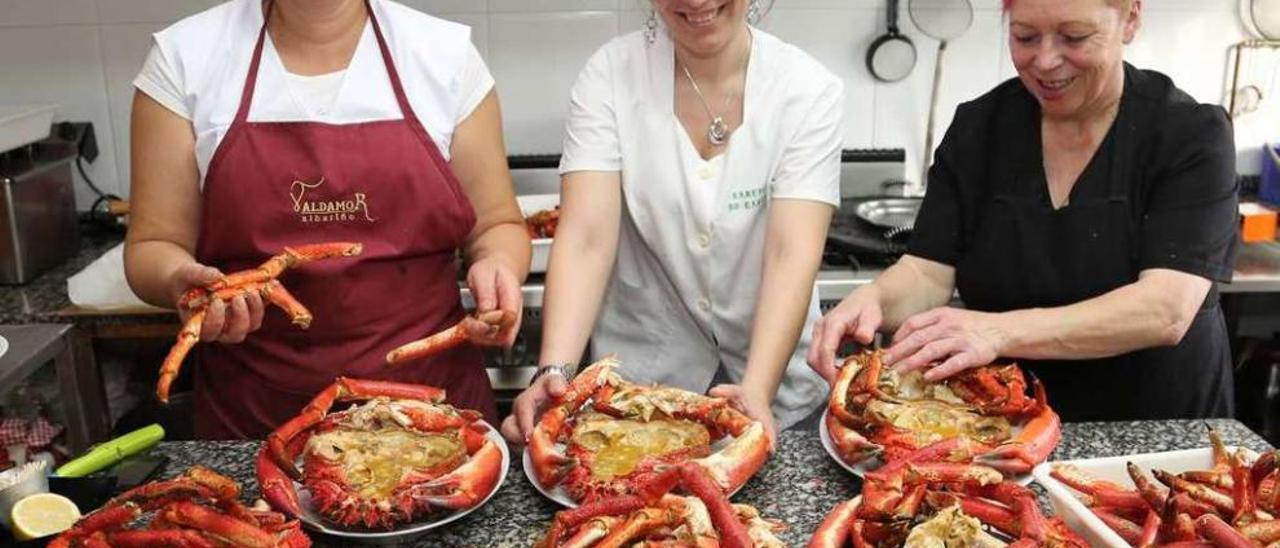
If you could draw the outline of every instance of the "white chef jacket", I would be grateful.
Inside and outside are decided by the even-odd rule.
[[[589,170],[621,172],[623,209],[617,259],[590,345],[594,354],[617,353],[625,376],[640,383],[657,382],[699,392],[706,390],[721,364],[733,383],[744,376],[763,267],[764,238],[770,204],[775,198],[813,200],[838,206],[843,88],[841,80],[801,50],[755,28],[746,79],[743,121],[718,159],[702,160],[674,113],[674,53],[672,40],[663,33],[650,45],[640,31],[616,38],[594,53],[573,87],[560,173]],[[781,428],[799,421],[823,403],[827,385],[806,364],[804,358],[819,311],[816,289],[810,296],[806,323],[772,408]]]
[[[262,0],[232,0],[182,20],[154,35],[154,46],[133,85],[179,115],[191,121],[196,135],[195,151],[202,185],[211,158],[234,118],[263,19]],[[469,115],[495,84],[491,75],[470,39],[470,27],[428,15],[390,0],[371,0],[370,4],[382,30],[412,108],[446,160],[450,157],[451,138],[456,127]],[[367,22],[348,67],[342,72],[309,77],[287,73],[269,34],[265,38],[255,94],[248,117],[249,121],[309,121],[343,124],[403,118],[390,83],[372,26]]]

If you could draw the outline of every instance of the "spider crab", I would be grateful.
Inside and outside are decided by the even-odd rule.
[[[1214,464],[1209,470],[1190,470],[1175,474],[1162,470],[1153,470],[1154,480],[1133,463],[1127,463],[1127,472],[1135,487],[1130,488],[1114,482],[1093,478],[1071,465],[1057,465],[1051,471],[1052,477],[1083,494],[1084,502],[1104,524],[1133,546],[1172,546],[1177,543],[1236,548],[1259,546],[1275,546],[1280,539],[1280,508],[1277,504],[1276,450],[1269,451],[1250,464],[1243,452],[1229,452],[1215,431],[1210,430]]]
[[[565,393],[544,413],[531,435],[528,447],[536,479],[547,490],[562,484],[574,500],[585,503],[599,498],[632,493],[637,485],[663,464],[689,462],[705,470],[722,491],[730,494],[746,482],[763,464],[771,447],[762,425],[733,408],[728,401],[669,387],[643,386],[625,381],[613,370],[620,364],[611,357],[592,364],[573,379]],[[716,453],[711,452],[711,443],[730,435],[735,438]],[[557,447],[562,442],[567,447],[562,451]]]
[[[637,494],[605,498],[557,513],[549,531],[535,546],[539,548],[600,548],[626,546],[671,546],[780,548],[786,546],[774,535],[785,527],[780,522],[764,519],[754,507],[742,504],[731,504],[721,489],[702,467],[688,462],[665,467],[638,487]],[[677,496],[669,492],[678,484],[693,496]]]
[[[194,466],[176,479],[145,484],[122,493],[94,512],[85,516],[49,544],[51,548],[119,546],[218,546],[307,547],[312,544],[297,522],[271,510],[246,508],[238,500],[240,489],[234,480],[200,466]],[[131,524],[148,513],[152,516],[148,525],[142,528],[128,528]]]
[[[861,496],[839,505],[828,514],[810,541],[809,548],[839,548],[849,545],[856,547],[895,548],[903,546],[1005,546],[985,530],[989,528],[1016,540],[1010,546],[1020,547],[1088,548],[1088,543],[1068,528],[1060,518],[1049,519],[1042,515],[1032,491],[1015,483],[1004,481],[1002,473],[994,468],[970,462],[979,446],[966,438],[950,438],[911,453],[866,475]]]
[[[1043,385],[1033,378],[1034,397],[1027,397],[1027,380],[1016,364],[994,365],[971,369],[939,383],[926,382],[921,372],[902,374],[883,366],[881,351],[864,351],[845,360],[830,395],[826,424],[838,453],[845,462],[853,464],[878,454],[888,463],[928,445],[952,437],[960,437],[991,448],[977,453],[977,459],[1007,475],[1025,474],[1048,457],[1061,439],[1060,419],[1048,405]],[[1014,433],[1014,425],[1022,425],[1022,431]]]
[[[342,526],[388,529],[440,509],[459,510],[474,507],[491,493],[504,472],[502,451],[486,434],[489,429],[477,411],[459,410],[444,403],[445,391],[435,387],[339,377],[335,383],[315,397],[297,416],[269,435],[256,458],[257,471],[264,498],[276,509],[290,516],[298,516],[302,506],[292,480],[298,480],[309,490],[315,511]],[[360,402],[343,411],[328,412],[336,402]],[[294,465],[300,456],[304,466],[301,472]]]
[[[284,248],[283,252],[270,258],[256,268],[225,275],[207,286],[192,288],[178,302],[179,309],[192,312],[179,331],[176,342],[162,363],[156,388],[156,396],[159,401],[167,403],[171,384],[178,374],[184,358],[199,340],[208,305],[215,300],[228,301],[238,295],[257,293],[266,301],[278,307],[290,316],[292,323],[304,329],[309,327],[313,317],[306,307],[289,293],[277,278],[287,269],[325,258],[355,256],[362,252],[362,244],[345,242],[331,242]]]

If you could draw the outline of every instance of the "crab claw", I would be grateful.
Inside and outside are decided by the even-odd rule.
[[[861,501],[858,497],[838,505],[825,517],[811,538],[807,548],[843,548],[847,539],[854,533],[853,529],[855,524],[858,506]]]
[[[300,501],[292,480],[284,473],[273,459],[268,445],[264,443],[256,458],[256,470],[262,496],[271,506],[290,518],[295,518],[302,514]]]
[[[447,474],[414,488],[413,497],[436,506],[457,510],[475,506],[492,492],[503,472],[502,465],[502,454],[498,447],[490,440],[465,463]]]
[[[1020,475],[1028,473],[1038,464],[1047,459],[1061,439],[1061,422],[1057,414],[1048,405],[1043,384],[1036,378],[1034,383],[1039,412],[1027,422],[1024,428],[1018,435],[996,447],[992,452],[977,457],[977,461],[997,469],[1007,475]]]
[[[755,421],[723,449],[706,457],[691,461],[700,466],[723,492],[731,493],[747,482],[763,465],[768,456],[769,441],[761,423]]]
[[[586,402],[596,391],[609,384],[613,371],[618,365],[615,359],[605,358],[591,365],[576,376],[563,395],[554,402],[552,407],[545,412],[530,435],[528,448],[536,477],[543,486],[551,486],[558,485],[576,461],[555,447],[562,434],[569,416]]]
[[[198,341],[206,313],[206,309],[199,309],[190,315],[177,336],[177,341],[171,349],[162,363],[156,388],[156,398],[163,403],[168,403],[170,390],[173,380],[177,377],[184,359]]]
[[[387,363],[393,365],[436,354],[473,340],[477,337],[477,333],[494,333],[515,323],[515,315],[507,311],[494,310],[473,316],[467,316],[456,324],[436,334],[400,346],[390,351],[385,358]]]

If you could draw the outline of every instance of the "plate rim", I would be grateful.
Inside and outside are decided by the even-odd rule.
[[[484,506],[501,490],[510,467],[510,455],[505,440],[491,424],[481,418],[478,422],[483,424],[487,429],[485,437],[497,445],[502,455],[501,473],[493,489],[477,504],[467,509],[452,512],[440,519],[420,522],[411,522],[401,527],[385,531],[358,531],[343,529],[337,529],[308,515],[314,512],[308,508],[304,508],[304,513],[297,516],[298,521],[308,530],[332,536],[360,540],[387,540],[403,536],[416,535],[447,525],[464,517]],[[294,481],[295,489],[303,488],[302,484]]]

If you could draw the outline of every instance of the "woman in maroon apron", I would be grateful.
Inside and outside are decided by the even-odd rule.
[[[173,131],[183,121],[139,93],[134,107],[134,211],[126,257],[131,283],[143,299],[169,307],[186,287],[203,283],[214,273],[202,264],[226,272],[249,268],[290,245],[328,241],[362,242],[364,252],[357,257],[316,262],[285,274],[282,281],[315,315],[309,330],[298,330],[283,314],[263,310],[259,299],[237,300],[210,310],[201,340],[224,342],[196,346],[195,409],[197,437],[214,439],[259,438],[296,413],[337,376],[396,380],[445,387],[452,405],[479,410],[496,425],[495,400],[477,347],[466,346],[390,369],[382,358],[393,347],[451,326],[463,317],[457,278],[457,250],[462,249],[470,265],[467,279],[481,311],[498,308],[520,314],[520,284],[527,272],[529,243],[506,170],[496,98],[492,91],[455,130],[447,162],[412,108],[382,27],[368,1],[328,2],[329,18],[318,17],[314,5],[280,0],[267,3],[235,117],[208,165],[202,196],[189,163],[191,137]],[[339,69],[350,59],[367,19],[403,118],[337,125],[311,121],[257,122],[248,119],[254,97],[268,32],[283,64],[314,67],[323,48],[291,39],[331,29]],[[511,344],[517,325],[489,338],[491,344]],[[188,171],[181,186],[163,179]],[[185,137],[187,148],[173,146],[177,138]],[[352,205],[335,212],[332,203]],[[351,25],[334,24],[348,16]]]

